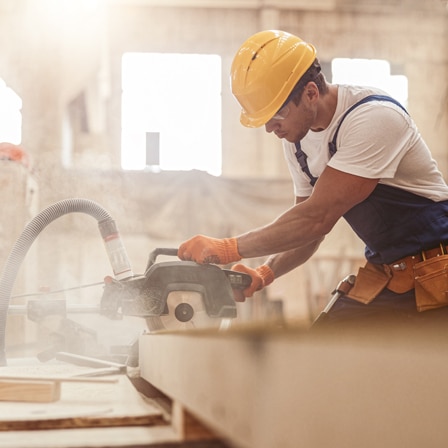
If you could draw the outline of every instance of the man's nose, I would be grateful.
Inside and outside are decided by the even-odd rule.
[[[276,127],[276,122],[275,124],[274,120],[269,120],[265,125],[265,129],[267,133],[271,133]]]

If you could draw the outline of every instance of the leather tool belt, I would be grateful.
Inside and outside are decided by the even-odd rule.
[[[448,305],[448,247],[440,243],[439,247],[427,250],[420,253],[402,258],[391,264],[377,265],[369,262],[359,269],[354,286],[346,296],[363,303],[368,304],[385,288],[399,294],[415,289],[417,311],[423,311]]]

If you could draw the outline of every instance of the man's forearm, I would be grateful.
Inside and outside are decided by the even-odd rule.
[[[250,258],[276,254],[306,247],[316,241],[320,241],[331,229],[339,217],[338,215],[334,216],[330,207],[321,207],[313,206],[311,202],[307,201],[306,203],[298,204],[292,207],[271,223],[263,227],[248,232],[237,237],[238,251],[242,258]]]
[[[271,268],[277,278],[285,274],[306,262],[317,250],[324,238],[312,242],[307,245],[271,256],[265,263]]]

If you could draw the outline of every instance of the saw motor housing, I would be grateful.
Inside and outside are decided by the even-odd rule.
[[[233,290],[247,288],[251,282],[251,277],[244,273],[223,269],[215,265],[209,264],[203,265],[188,261],[170,261],[155,263],[148,267],[144,276],[139,276],[119,281],[111,279],[105,285],[101,303],[101,313],[112,319],[120,318],[125,315],[147,318],[165,316],[172,313],[180,321],[188,321],[194,313],[193,308],[186,301],[177,305],[175,309],[169,309],[168,300],[170,293],[178,291],[200,293],[206,313],[210,318],[225,319],[237,317],[237,310]]]

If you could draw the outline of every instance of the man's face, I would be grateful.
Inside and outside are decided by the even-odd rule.
[[[296,143],[303,139],[310,129],[315,119],[315,111],[307,101],[307,98],[304,98],[304,93],[303,91],[299,103],[297,104],[292,100],[288,101],[265,125],[266,132],[270,133],[273,132],[279,138],[283,138],[292,143]]]

